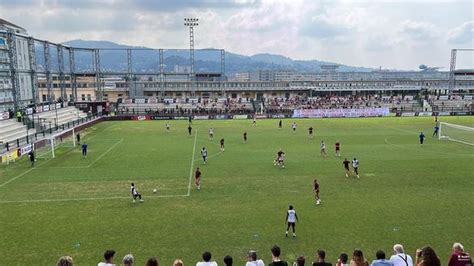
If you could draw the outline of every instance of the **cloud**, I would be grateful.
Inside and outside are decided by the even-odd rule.
[[[397,32],[402,39],[402,41],[409,42],[426,43],[430,43],[435,39],[440,37],[440,33],[432,23],[419,21],[407,20],[401,24],[397,30]]]
[[[448,42],[452,44],[470,44],[471,47],[474,46],[474,20],[472,21],[468,21],[457,27],[452,29],[448,32]]]

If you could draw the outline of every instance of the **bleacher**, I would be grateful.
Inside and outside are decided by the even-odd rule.
[[[62,125],[72,121],[77,120],[81,118],[87,117],[87,114],[81,111],[73,106],[69,106],[67,107],[58,109],[40,113],[34,115],[35,117],[35,121],[40,121],[41,127],[48,128],[50,123],[53,125]]]
[[[22,123],[23,122],[18,122],[17,119],[7,119],[9,120],[4,120],[0,121],[0,141],[1,143],[5,143],[9,142],[26,137],[27,133],[28,134],[30,135],[35,133],[36,131],[35,129],[31,129],[27,130],[27,126]]]

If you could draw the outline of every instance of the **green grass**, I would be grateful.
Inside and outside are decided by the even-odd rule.
[[[305,255],[310,262],[318,248],[326,249],[329,262],[334,262],[340,252],[361,248],[369,260],[373,260],[376,250],[383,249],[390,254],[393,243],[402,243],[412,255],[417,247],[429,244],[437,250],[443,262],[447,261],[453,241],[461,241],[468,250],[474,251],[474,147],[432,138],[433,117],[389,118],[296,120],[299,127],[294,135],[290,128],[291,120],[284,120],[283,129],[277,129],[278,120],[259,120],[255,129],[250,121],[194,121],[194,136],[187,136],[187,121],[172,121],[171,133],[166,133],[163,121],[102,122],[89,129],[83,138],[89,145],[89,157],[81,160],[79,148],[73,149],[66,145],[58,149],[56,160],[39,160],[32,171],[27,160],[0,167],[0,265],[53,265],[61,255],[72,255],[77,265],[94,265],[101,260],[105,249],[115,249],[117,265],[126,253],[132,252],[141,266],[149,256],[156,256],[162,265],[170,265],[175,258],[182,258],[186,265],[194,265],[204,250],[209,250],[220,264],[225,255],[233,255],[236,265],[242,265],[248,249],[256,249],[266,263],[270,262],[270,247],[275,244],[282,246],[282,258],[291,262],[299,255]],[[294,205],[300,218],[296,239],[284,238],[286,210],[289,204]],[[194,167],[199,166],[203,172],[202,189],[198,192],[193,185],[187,197],[193,149],[196,140]],[[359,158],[361,178],[345,177],[341,163],[344,156]],[[129,184],[133,180],[146,201],[142,204],[132,204],[129,195]],[[278,148],[285,149],[287,162],[285,170],[274,167],[272,161]],[[315,176],[320,180],[322,204],[316,207],[313,200],[312,180]],[[474,117],[441,117],[446,122],[474,126]],[[203,165],[198,150],[205,145],[211,157],[208,164]],[[319,142],[325,140],[329,153],[327,159],[319,156]],[[342,143],[342,158],[335,157],[333,147],[336,140]],[[421,130],[428,136],[424,146],[418,145],[418,135]],[[226,151],[220,154],[218,142],[222,136],[226,141]],[[215,140],[208,141],[207,128],[215,127]],[[310,125],[315,128],[315,139],[308,139],[307,129]],[[244,130],[248,132],[248,144],[241,141]],[[157,194],[151,193],[154,188],[159,189]]]

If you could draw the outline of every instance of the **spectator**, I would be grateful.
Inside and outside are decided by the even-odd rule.
[[[401,244],[395,244],[393,248],[394,253],[395,254],[391,256],[390,260],[393,264],[395,266],[413,266],[413,261],[411,256],[406,254],[405,255],[404,248]]]
[[[285,261],[283,261],[280,259],[281,249],[276,245],[271,248],[272,256],[272,262],[268,265],[271,266],[288,266],[288,263]]]
[[[196,264],[196,266],[215,266],[219,265],[214,261],[211,261],[211,257],[212,257],[211,253],[209,251],[205,251],[202,255],[202,257],[203,261]]]
[[[350,266],[368,266],[369,264],[366,259],[365,259],[362,251],[360,250],[354,250],[352,260],[351,258]]]
[[[115,266],[115,264],[113,263],[115,252],[114,250],[106,250],[104,254],[104,256],[105,262],[102,262],[98,263],[98,266]]]
[[[57,266],[73,266],[73,261],[72,257],[68,256],[64,256],[60,257],[57,263]]]
[[[146,266],[159,266],[158,260],[154,257],[150,257],[147,261],[145,265]],[[174,266],[175,266],[174,262],[173,265]],[[182,266],[182,265],[183,264],[179,265]]]
[[[317,261],[312,264],[314,266],[331,266],[332,264],[325,261],[325,255],[326,255],[324,250],[317,250]]]
[[[246,266],[265,266],[264,262],[260,259],[257,258],[257,254],[256,251],[252,250],[248,252],[247,261]]]
[[[128,254],[124,256],[122,260],[122,266],[133,266],[134,262],[134,258],[132,254]]]
[[[386,255],[384,251],[382,250],[378,250],[376,253],[376,260],[372,261],[371,266],[393,266],[393,264],[391,261],[387,260],[386,259]]]
[[[432,247],[428,246],[426,246],[421,249],[418,249],[416,253],[416,260],[417,266],[441,266],[440,260],[435,252]]]
[[[182,260],[181,259],[177,259],[173,262],[173,266],[183,266],[184,264]]]
[[[233,258],[229,255],[228,255],[224,257],[223,261],[225,266],[232,266],[233,264]]]
[[[346,253],[341,253],[337,261],[336,266],[349,266],[348,261],[348,254]]]
[[[303,256],[299,256],[296,260],[294,264],[294,266],[304,266],[305,264],[305,257]]]
[[[462,244],[460,243],[454,243],[452,249],[452,253],[449,260],[448,265],[449,266],[459,266],[472,265],[472,259],[469,253],[464,252],[464,248]]]

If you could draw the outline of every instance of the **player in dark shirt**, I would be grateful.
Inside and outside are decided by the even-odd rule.
[[[244,143],[247,143],[247,132],[244,132],[243,135]]]
[[[317,205],[319,205],[321,201],[320,199],[319,192],[320,186],[316,178],[314,180],[314,185],[313,189],[315,193],[316,206]]]
[[[419,136],[420,145],[421,144],[423,144],[425,137],[425,136],[422,131]]]
[[[338,142],[335,143],[335,148],[336,156],[340,156],[340,143]]]
[[[82,157],[85,158],[86,158],[87,154],[87,150],[88,146],[87,143],[84,142],[82,145]]]
[[[225,149],[224,148],[224,140],[223,137],[220,141],[221,150],[223,153]]]
[[[347,178],[349,175],[350,171],[349,167],[350,163],[347,158],[345,158],[342,164],[343,164],[346,174],[345,174]]]
[[[439,127],[437,124],[434,128],[434,131],[432,137],[436,136],[437,138],[439,131]]]
[[[197,168],[195,174],[195,184],[198,190],[200,190],[201,174],[200,170],[201,169]]]
[[[80,134],[81,133],[77,133],[76,136],[77,144],[80,145],[80,137],[81,139]]]
[[[31,165],[33,168],[35,161],[35,155],[33,150],[31,150],[28,154],[29,158],[30,158]]]
[[[279,128],[282,128],[282,120],[280,120],[279,123]]]
[[[309,130],[309,136],[312,140],[313,136],[313,127],[311,127],[307,130]]]
[[[192,129],[191,124],[189,124],[188,127],[188,133],[191,137]]]

